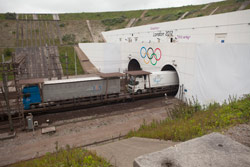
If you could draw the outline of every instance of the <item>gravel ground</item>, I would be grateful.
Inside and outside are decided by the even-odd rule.
[[[47,154],[45,153],[55,151],[55,143],[57,142],[60,147],[65,147],[67,144],[71,146],[80,147],[93,143],[114,138],[125,135],[131,130],[138,129],[143,122],[149,123],[154,120],[164,120],[167,116],[166,108],[171,108],[180,102],[179,100],[173,98],[168,100],[170,104],[166,105],[164,97],[156,98],[140,100],[134,102],[109,105],[86,109],[68,112],[37,116],[34,116],[35,120],[39,120],[39,125],[49,118],[51,121],[50,126],[56,126],[56,133],[41,135],[41,129],[37,129],[34,133],[30,132],[18,132],[16,137],[12,139],[0,141],[0,166],[17,162],[22,160],[26,160]]]
[[[40,124],[45,123],[47,119],[49,119],[51,123],[61,121],[63,121],[82,118],[87,119],[98,116],[103,116],[113,114],[122,114],[132,112],[136,110],[145,109],[155,108],[160,107],[164,105],[164,98],[162,97],[159,97],[155,98],[145,99],[133,101],[131,102],[117,103],[95,107],[88,108],[84,109],[76,110],[68,112],[68,111],[64,112],[52,113],[53,114],[35,115],[34,117],[34,121],[38,121],[39,123]],[[171,102],[176,101],[171,99]]]
[[[0,166],[11,164],[22,160],[26,160],[44,155],[46,153],[55,151],[55,143],[58,142],[59,147],[63,147],[68,144],[71,146],[79,147],[93,143],[125,135],[131,130],[138,129],[143,122],[149,123],[154,120],[164,120],[168,115],[166,111],[168,108],[172,108],[176,105],[180,103],[180,101],[174,98],[168,99],[168,105],[166,105],[164,97],[159,98],[145,99],[132,102],[120,103],[85,109],[68,112],[40,115],[35,115],[33,120],[38,120],[40,125],[48,119],[51,121],[49,126],[56,126],[56,133],[41,135],[41,128],[36,129],[35,133],[18,131],[16,137],[12,139],[0,141]],[[222,133],[245,145],[250,146],[250,123],[240,125],[230,128]]]
[[[250,122],[246,124],[241,124],[230,128],[226,131],[223,134],[230,137],[234,140],[249,147],[250,147]]]

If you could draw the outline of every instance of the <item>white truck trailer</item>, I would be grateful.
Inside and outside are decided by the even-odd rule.
[[[162,88],[172,86],[178,86],[179,84],[179,80],[178,75],[176,71],[161,71],[157,72],[152,72],[151,74],[147,75],[135,76],[137,77],[131,76],[130,78],[128,86],[128,89],[130,93],[142,93],[146,92],[150,89],[158,88]]]

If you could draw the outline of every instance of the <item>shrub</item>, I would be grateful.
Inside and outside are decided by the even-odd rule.
[[[102,20],[102,23],[107,26],[111,26],[122,23],[125,21],[126,17],[124,16],[122,16],[118,18],[108,19]]]
[[[63,27],[65,27],[65,25],[66,24],[62,23],[58,26]]]
[[[110,31],[111,29],[112,28],[109,27],[105,28],[105,31]]]
[[[183,15],[184,13],[185,12],[181,12],[181,11],[177,13],[178,18],[179,17]]]
[[[143,16],[147,17],[151,16],[148,12]]]
[[[217,103],[211,104],[208,106],[202,108],[197,102],[191,103],[194,105],[189,105],[183,104],[178,106],[171,112],[173,119],[167,118],[163,121],[154,121],[150,124],[146,125],[145,121],[140,127],[139,130],[129,132],[128,137],[134,136],[152,138],[168,140],[180,141],[184,141],[210,133],[214,131],[220,131],[227,128],[241,123],[245,123],[250,121],[250,95],[247,95],[243,98],[238,100],[233,97],[229,97],[228,103],[225,103],[221,105]]]
[[[154,20],[156,19],[159,18],[159,16],[155,16],[151,19]]]
[[[246,0],[236,0],[237,3],[244,2]]]
[[[87,39],[83,37],[81,41],[83,43],[88,43],[91,42]]]
[[[5,19],[10,20],[15,20],[16,18],[16,13],[6,13],[5,15]]]
[[[76,43],[75,42],[76,37],[75,34],[67,34],[63,36],[62,39],[65,43],[72,44]]]
[[[169,21],[176,20],[177,19],[175,15],[171,14],[167,14],[169,15],[165,15],[162,19],[164,21]]]
[[[7,57],[11,57],[12,53],[12,52],[9,48],[5,48],[4,51],[4,55]]]

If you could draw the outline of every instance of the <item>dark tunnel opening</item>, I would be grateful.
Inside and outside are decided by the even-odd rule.
[[[163,67],[161,70],[162,71],[175,71],[178,79],[178,89],[173,91],[174,92],[172,92],[167,95],[172,96],[176,96],[178,92],[179,88],[179,76],[177,70],[175,69],[176,68],[171,65],[168,64],[164,66]]]
[[[140,65],[138,61],[136,59],[132,59],[132,61],[131,59],[128,65],[128,71],[137,71],[142,70]]]

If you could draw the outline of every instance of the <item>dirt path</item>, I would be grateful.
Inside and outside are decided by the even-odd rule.
[[[92,31],[92,30],[89,20],[86,20],[86,23],[91,36],[93,42],[96,43],[98,42],[98,39],[96,38],[95,37]]]
[[[75,118],[72,120],[66,120],[73,122],[62,125],[63,121],[57,122],[50,124],[56,127],[56,133],[48,135],[41,135],[41,129],[35,131],[34,137],[31,132],[18,133],[16,138],[4,141],[0,141],[0,166],[9,164],[43,155],[47,152],[53,152],[55,149],[55,143],[58,141],[59,147],[63,147],[68,144],[72,146],[80,147],[88,144],[102,141],[120,136],[125,135],[131,130],[136,129],[144,122],[148,123],[154,120],[160,120],[164,119],[167,115],[164,100],[165,102],[164,98],[157,98],[158,100],[150,104],[146,104],[133,108],[127,109],[126,107],[122,108],[118,108],[115,112],[119,112],[123,109],[125,112],[121,114],[85,121],[79,121],[79,118]],[[168,99],[172,103],[166,107],[172,107],[179,102],[177,99]],[[86,118],[94,117],[93,115]],[[128,110],[132,111],[134,112],[128,112]],[[62,124],[60,126],[56,126],[56,125]],[[78,121],[74,122],[77,119]],[[83,117],[80,119],[84,119]]]
[[[133,26],[138,19],[136,18],[132,18],[128,23],[126,27],[127,28],[133,27],[132,26],[132,24]]]
[[[238,12],[240,10],[244,10],[250,3],[250,1],[245,1],[247,2],[243,2],[241,6],[239,7]]]

